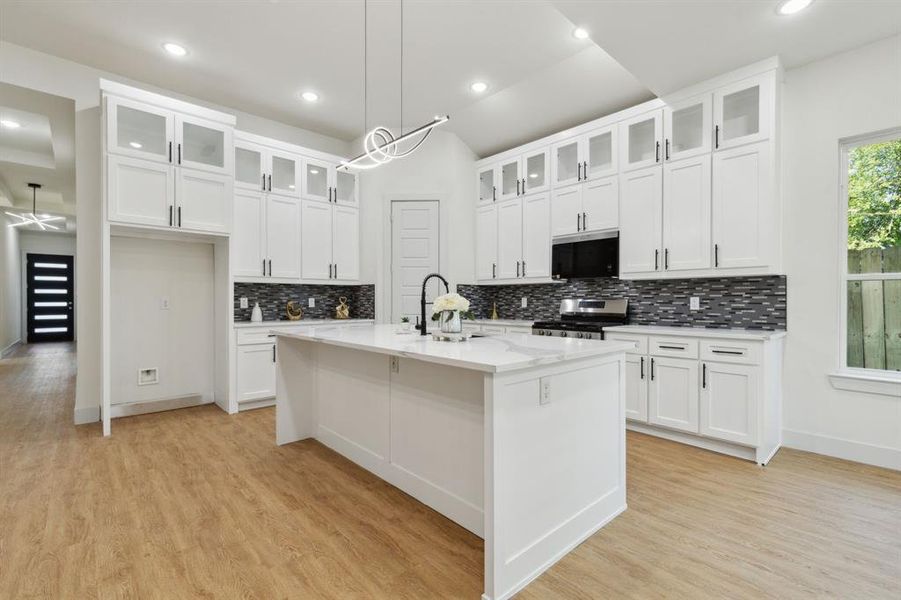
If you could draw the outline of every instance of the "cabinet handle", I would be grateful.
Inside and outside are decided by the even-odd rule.
[[[338,277],[337,272],[338,274],[338,266],[336,262],[334,265],[334,279],[337,279]]]
[[[655,256],[654,261],[655,267],[655,271],[658,270],[659,266],[659,250],[655,248]]]
[[[659,141],[656,142],[655,155],[655,162],[660,162],[660,145]]]
[[[520,277],[520,261],[516,261],[516,276],[517,278]]]
[[[587,216],[586,212],[582,212],[582,228],[583,230],[587,230]]]
[[[178,146],[178,162],[179,166],[182,162],[181,153],[181,143],[179,143]]]
[[[719,135],[719,129],[720,129],[719,125],[715,125],[715,148],[719,148],[719,139],[718,141]]]
[[[640,380],[644,380],[645,376],[644,369],[644,356],[640,357]]]
[[[715,244],[714,249],[715,267],[718,267],[718,244]]]
[[[582,179],[582,167],[581,163],[577,163],[577,181],[581,181]]]
[[[518,178],[517,183],[517,196],[521,195],[520,192],[521,181]]]
[[[581,216],[578,212],[577,215],[577,231],[581,231]]]
[[[664,266],[665,270],[668,270],[668,248],[664,250]]]
[[[655,371],[654,367],[655,365],[655,361],[653,357],[650,360],[650,379],[653,381],[655,378]]]
[[[526,263],[523,259],[522,264],[522,276],[525,277],[526,277]]]
[[[271,174],[269,174],[268,177],[268,191],[271,191],[272,187],[271,179],[272,180]]]
[[[173,226],[173,206],[169,204],[169,226]]]
[[[667,138],[665,142],[665,160],[670,160],[670,150],[669,152],[670,144],[670,140]]]
[[[271,259],[268,260],[268,266],[269,274],[270,278],[272,276]]]
[[[588,178],[588,165],[587,161],[583,161],[583,175],[585,180],[589,179]]]
[[[711,352],[715,354],[719,354],[732,355],[740,356],[744,355],[744,351],[737,351],[723,350],[711,349]]]
[[[702,363],[702,388],[706,390],[706,363]]]
[[[333,264],[329,263],[329,279],[332,279],[332,265]]]
[[[266,261],[264,258],[262,261],[262,275],[265,276],[266,274]]]
[[[168,160],[170,164],[172,161],[172,143],[170,140],[168,143]]]
[[[273,345],[272,348],[273,353],[272,356],[272,362],[275,363],[276,361],[276,345]]]
[[[266,173],[262,174],[262,191],[266,191]]]
[[[493,186],[492,197],[492,201],[496,201],[496,186]]]
[[[496,263],[492,263],[492,278],[496,278]]]
[[[684,346],[682,346],[666,345],[661,344],[657,347],[661,349],[676,350],[683,351],[687,348]]]
[[[182,208],[180,205],[177,210],[178,227],[182,227]]]
[[[522,180],[522,194],[525,195],[526,193],[526,180],[524,177]]]

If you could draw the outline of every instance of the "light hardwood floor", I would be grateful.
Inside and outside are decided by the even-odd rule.
[[[116,420],[112,438],[102,439],[98,425],[73,427],[74,357],[69,344],[20,347],[13,357],[0,361],[0,598],[478,598],[482,587],[482,541],[314,441],[275,447],[273,408],[230,416],[211,406]],[[767,468],[646,436],[628,434],[628,510],[520,593],[520,599],[617,598],[901,598],[901,474],[783,449]]]

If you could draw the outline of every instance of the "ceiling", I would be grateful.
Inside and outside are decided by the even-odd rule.
[[[608,0],[592,2],[581,0],[405,0],[403,17],[404,67],[403,121],[406,128],[423,123],[439,112],[452,115],[447,128],[456,133],[481,157],[623,108],[778,53],[790,67],[893,34],[901,25],[901,0],[816,0],[808,10],[789,18],[775,15],[776,0]],[[148,1],[91,2],[0,0],[0,39],[162,88],[348,141],[363,134],[363,0],[293,0],[152,2]],[[368,9],[368,125],[398,127],[400,119],[400,0],[371,0]],[[180,60],[169,56],[160,47],[167,40],[185,45],[190,53]],[[314,89],[322,98],[315,105],[299,100],[299,93]],[[571,35],[576,23],[590,30],[591,40],[577,40]],[[468,85],[481,79],[491,86],[483,95],[473,94]]]
[[[26,184],[30,182],[40,183],[42,187],[37,193],[37,211],[67,216],[67,229],[71,231],[75,212],[75,109],[73,100],[6,84],[0,84],[0,118],[13,120],[22,125],[16,129],[0,128],[0,204],[12,207],[11,212],[32,212],[33,192]]]

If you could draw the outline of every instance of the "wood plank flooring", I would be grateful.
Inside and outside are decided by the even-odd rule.
[[[74,358],[71,344],[23,346],[10,358],[0,361],[0,598],[478,598],[482,588],[482,544],[481,540],[317,443],[304,442],[281,447],[274,446],[274,408],[228,416],[213,406],[115,420],[113,437],[101,439],[99,425],[73,426]],[[630,432],[628,440],[628,510],[520,593],[519,599],[682,598],[901,598],[901,473],[783,449],[767,468]]]

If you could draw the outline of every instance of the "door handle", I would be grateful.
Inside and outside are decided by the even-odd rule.
[[[645,376],[644,369],[644,356],[640,357],[640,380],[644,380]]]

